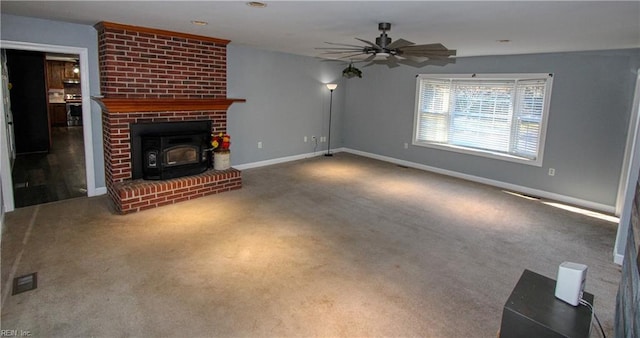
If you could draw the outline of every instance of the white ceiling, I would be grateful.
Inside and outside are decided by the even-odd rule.
[[[392,25],[389,35],[392,39],[402,38],[420,44],[440,42],[450,49],[456,49],[459,56],[495,55],[636,48],[640,46],[640,1],[617,2],[613,1],[464,1],[265,1],[267,8],[251,8],[243,1],[12,1],[2,0],[0,4],[2,13],[92,25],[100,21],[106,21],[228,39],[234,43],[258,48],[308,56],[322,56],[317,47],[326,47],[325,41],[361,45],[354,37],[373,40],[379,35],[376,24],[389,21]],[[206,26],[192,25],[192,19],[209,22]],[[506,43],[497,40],[511,40]]]

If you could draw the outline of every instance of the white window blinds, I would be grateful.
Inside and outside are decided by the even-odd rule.
[[[537,162],[540,158],[547,104],[550,88],[550,76],[546,74],[540,77],[512,78],[503,74],[501,78],[476,76],[467,78],[441,77],[423,75],[418,77],[414,145],[433,145],[486,153]]]

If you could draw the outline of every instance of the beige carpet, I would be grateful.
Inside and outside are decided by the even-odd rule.
[[[610,336],[620,268],[611,262],[617,224],[573,213],[505,193],[499,189],[343,153],[330,158],[322,157],[243,171],[244,189],[125,216],[113,215],[106,197],[75,199],[19,209],[6,215],[6,230],[2,237],[2,329],[26,330],[38,337],[120,337],[301,336],[342,337],[371,336],[494,337],[499,328],[503,306],[525,267],[554,279],[560,262],[571,261],[589,265],[586,290],[595,294],[595,309]],[[38,289],[10,296],[11,277],[38,271]]]

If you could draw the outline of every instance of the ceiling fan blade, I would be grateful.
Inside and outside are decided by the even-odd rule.
[[[362,48],[362,46],[350,44],[339,43],[325,42],[326,44],[340,46],[355,47]]]
[[[359,53],[355,54],[343,56],[337,59],[345,59],[350,58],[356,56],[362,55],[364,53]]]
[[[401,58],[409,60],[409,61],[418,63],[423,62],[428,60],[428,58],[426,57],[417,56],[409,55],[403,55],[405,54],[401,55],[400,54]]]
[[[370,54],[367,58],[362,61],[367,62],[369,62],[375,59],[376,57],[376,55],[374,54]]]
[[[403,47],[397,49],[406,50],[424,51],[439,52],[444,52],[451,51],[450,49],[444,48],[434,48],[428,45],[413,45],[409,46]]]
[[[387,46],[388,49],[392,49],[405,47],[409,46],[414,45],[414,43],[403,39],[397,39]]]
[[[383,48],[376,44],[366,40],[358,38],[354,38],[356,39],[367,44],[368,44],[373,47],[377,49],[378,50],[382,50]]]
[[[450,56],[454,56],[456,55],[456,51],[452,50],[446,51],[423,51],[405,50],[401,50],[399,54],[403,56],[415,56],[419,57],[438,58],[447,58]]]
[[[352,53],[356,52],[360,53],[364,53],[360,50],[346,50],[342,51],[326,51],[319,54],[339,54]]]
[[[423,62],[416,61],[409,59],[403,59],[399,61],[399,63],[410,66],[419,68],[422,67],[426,65],[425,62],[427,61],[421,61]]]
[[[434,43],[430,44],[426,44],[416,45],[407,46],[407,47],[417,49],[439,50],[449,50],[443,44],[439,43]]]
[[[456,62],[456,58],[451,58],[447,59],[443,59],[437,60],[430,59],[423,61],[420,62],[408,59],[402,60],[399,61],[399,63],[414,67],[420,68],[422,67],[431,65],[436,66],[444,66],[448,64],[452,64]]]
[[[448,49],[440,44],[432,44],[430,45],[414,45],[403,47],[398,48],[399,50],[406,51],[421,51],[437,53],[444,53],[451,52],[455,53],[455,50],[452,50]]]
[[[421,54],[427,54],[445,56],[455,56],[457,51],[453,50],[442,51],[428,50],[420,50],[406,49],[405,49],[398,50],[402,53],[400,54],[408,54],[412,55]]]
[[[357,54],[353,55],[353,59],[349,60],[349,63],[354,63],[352,64],[358,63],[369,62],[373,60],[376,56],[371,54],[359,53],[361,54]],[[336,58],[332,60],[334,60],[344,62],[343,58]],[[366,55],[369,55],[365,58],[362,57]]]
[[[353,51],[357,50],[361,50],[364,48],[360,47],[356,48],[357,47],[317,47],[313,49],[320,50],[353,50]]]
[[[399,59],[393,55],[389,55],[386,60],[387,60],[386,65],[390,68],[394,68],[400,66],[398,63]]]
[[[445,60],[454,59],[446,56],[439,56],[429,55],[428,58],[430,60]]]

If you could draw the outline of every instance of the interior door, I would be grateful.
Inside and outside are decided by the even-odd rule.
[[[45,65],[45,54],[40,52],[17,50],[6,50],[8,75],[11,86],[10,95],[16,151],[19,154],[24,153],[47,152],[50,146],[49,129]]]

